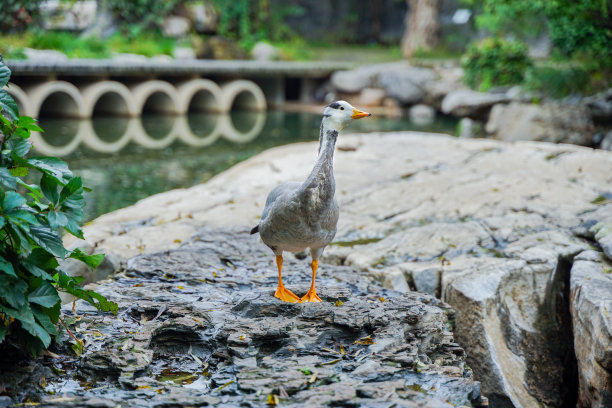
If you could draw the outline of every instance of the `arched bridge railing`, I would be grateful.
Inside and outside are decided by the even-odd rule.
[[[128,86],[116,81],[103,80],[78,86],[62,80],[52,80],[21,87],[12,83],[6,89],[17,102],[21,114],[37,118],[43,115],[48,115],[86,119],[100,114],[118,116],[137,117],[146,112],[150,112],[173,115],[183,115],[189,112],[208,112],[227,113],[235,107],[243,110],[264,111],[267,107],[264,93],[258,85],[248,80],[235,80],[220,84],[207,79],[192,79],[174,84],[161,80],[149,80]]]

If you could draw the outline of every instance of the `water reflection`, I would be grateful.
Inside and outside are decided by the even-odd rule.
[[[178,139],[190,147],[204,147],[213,144],[218,138],[223,137],[235,143],[247,143],[259,135],[266,122],[266,112],[243,112],[237,125],[233,122],[231,114],[219,114],[180,116],[146,116],[139,118],[106,117],[93,120],[65,120],[61,121],[41,119],[41,126],[47,130],[44,134],[36,133],[31,136],[36,150],[41,154],[56,156],[68,156],[84,145],[98,153],[116,153],[132,142],[148,149],[162,149],[169,146]]]
[[[85,220],[90,220],[104,213],[127,206],[150,195],[176,188],[183,188],[204,182],[235,164],[269,148],[290,143],[317,140],[321,116],[309,113],[290,113],[271,111],[266,113],[236,112],[229,114],[193,114],[183,117],[172,117],[160,115],[145,115],[141,119],[101,118],[86,121],[69,119],[41,118],[40,123],[45,133],[32,137],[36,153],[62,157],[67,160],[75,174],[82,176],[86,185],[93,190],[86,194]],[[425,128],[405,119],[388,119],[379,117],[357,122],[346,132],[381,132],[407,130],[454,132],[456,121],[438,120]]]

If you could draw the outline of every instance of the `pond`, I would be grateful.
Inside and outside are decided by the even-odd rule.
[[[149,114],[135,119],[104,117],[87,120],[40,118],[40,124],[46,133],[33,139],[36,154],[59,156],[68,162],[74,173],[82,177],[86,186],[93,190],[86,194],[85,222],[91,220],[102,214],[130,205],[148,196],[173,189],[189,187],[207,180],[237,163],[271,147],[297,142],[317,140],[321,114],[269,111],[265,113],[235,112],[228,114],[213,114],[197,113],[176,117]],[[373,117],[352,124],[346,133],[410,130],[455,133],[456,121],[448,118],[437,119],[433,124],[419,126],[404,118],[396,119]]]

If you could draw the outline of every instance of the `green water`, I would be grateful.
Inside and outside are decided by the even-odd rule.
[[[271,111],[266,113],[234,112],[228,115],[202,114],[191,114],[186,117],[171,117],[156,115],[148,115],[138,119],[128,119],[109,117],[84,121],[80,120],[41,118],[40,123],[45,132],[42,138],[33,140],[39,154],[59,156],[66,160],[75,174],[82,176],[86,186],[93,190],[86,195],[85,221],[91,220],[104,213],[127,206],[148,196],[173,189],[189,187],[207,180],[237,163],[271,147],[297,142],[317,140],[321,116],[317,114]],[[406,119],[372,118],[355,122],[346,132],[369,132],[411,130],[454,133],[457,122],[446,119],[436,121],[429,125],[419,126]]]

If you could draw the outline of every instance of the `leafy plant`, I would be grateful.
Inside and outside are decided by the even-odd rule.
[[[35,21],[39,14],[39,7],[40,1],[36,0],[3,0],[0,9],[0,32],[4,32],[16,30],[20,31],[25,29]]]
[[[518,41],[507,41],[500,38],[493,38],[489,37],[477,43],[470,44],[466,53],[462,58],[462,65],[465,71],[464,76],[464,80],[470,87],[485,91],[493,86],[500,85],[508,85],[520,83],[523,79],[527,68],[531,66],[532,62],[527,53],[527,49],[526,45]]]
[[[61,301],[58,295],[58,289],[87,301],[101,311],[110,311],[116,313],[117,305],[96,292],[83,289],[79,284],[83,278],[69,276],[59,268],[58,259],[73,258],[84,262],[93,269],[104,259],[104,254],[90,255],[79,249],[69,251],[64,247],[58,230],[62,229],[75,236],[84,238],[80,225],[84,205],[82,179],[72,174],[66,163],[56,157],[26,157],[32,146],[28,139],[32,131],[42,131],[33,118],[19,115],[18,108],[11,96],[3,89],[10,77],[10,71],[0,55],[0,271],[0,343],[8,341],[36,355],[51,344],[51,337],[57,334],[55,326],[60,318]],[[23,178],[31,173],[41,174],[40,185],[26,183]]]
[[[168,0],[164,1],[152,0],[107,0],[108,6],[122,24],[122,30],[127,34],[132,37],[139,35],[147,30],[160,28],[166,16],[179,4],[179,0]]]
[[[303,14],[303,9],[296,5],[286,5],[274,4],[269,0],[238,0],[232,1],[214,0],[219,14],[218,34],[239,41],[244,48],[249,49],[258,41],[285,41],[294,38],[295,34],[284,21],[285,17]]]

